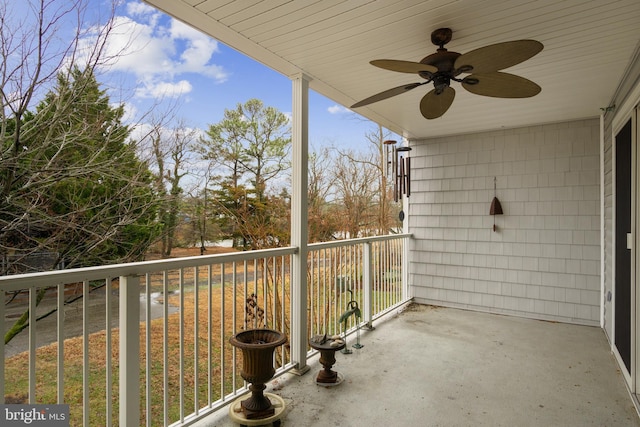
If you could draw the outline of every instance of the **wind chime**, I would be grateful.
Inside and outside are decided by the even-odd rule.
[[[497,228],[495,221],[495,215],[501,215],[503,214],[503,210],[500,202],[498,198],[497,197],[497,179],[498,178],[494,177],[494,197],[491,203],[490,208],[490,213],[493,217],[494,224],[493,225],[493,231],[496,232]]]
[[[394,179],[394,201],[397,202],[401,199],[403,194],[408,198],[410,195],[410,171],[411,167],[410,162],[410,158],[408,154],[411,148],[407,146],[396,147],[397,140],[388,140],[383,142],[386,147],[385,156],[386,154],[387,176],[393,175]]]

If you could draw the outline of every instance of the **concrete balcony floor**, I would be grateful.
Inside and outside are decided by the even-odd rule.
[[[319,368],[318,355],[310,360],[311,371],[301,377],[288,373],[271,382],[267,390],[281,396],[287,404],[282,421],[283,426],[317,427],[336,426],[581,426],[640,426],[640,421],[604,334],[600,328],[548,322],[445,308],[411,305],[403,312],[377,324],[375,331],[361,333],[363,348],[347,355],[337,352],[334,369],[344,376],[342,384],[329,388],[317,386],[314,380]],[[224,409],[200,422],[198,426],[236,426]]]

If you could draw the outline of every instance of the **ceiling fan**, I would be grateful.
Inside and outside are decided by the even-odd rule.
[[[439,46],[436,53],[427,56],[419,62],[387,59],[372,60],[370,64],[387,70],[406,73],[417,74],[426,81],[402,85],[379,93],[353,104],[350,108],[356,108],[386,99],[406,92],[433,81],[434,88],[423,97],[420,103],[421,114],[428,119],[434,119],[440,117],[449,109],[455,97],[455,91],[450,85],[452,81],[461,83],[463,88],[474,94],[502,98],[525,98],[537,95],[541,90],[539,85],[523,77],[499,71],[520,63],[531,58],[543,49],[543,44],[534,40],[519,40],[493,44],[473,50],[465,54],[449,51],[444,46],[452,39],[452,30],[448,28],[440,28],[431,33],[431,40],[434,45]],[[460,74],[470,74],[460,79]]]

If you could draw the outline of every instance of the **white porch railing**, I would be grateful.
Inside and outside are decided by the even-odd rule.
[[[242,355],[229,344],[229,337],[243,328],[263,326],[290,334],[291,305],[290,269],[295,247],[283,248],[0,277],[0,289],[7,304],[0,304],[3,336],[20,315],[27,313],[29,326],[6,345],[0,340],[0,392],[6,403],[65,403],[70,405],[72,425],[187,425],[218,409],[246,391],[238,363]],[[347,333],[353,333],[358,325],[371,326],[373,320],[408,300],[405,260],[407,234],[308,245],[308,335],[344,332],[338,320],[348,307],[359,306],[363,317],[351,316],[346,323]],[[296,366],[297,361],[291,360],[288,344],[276,351],[277,376]]]

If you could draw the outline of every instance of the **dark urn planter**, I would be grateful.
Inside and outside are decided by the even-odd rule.
[[[251,397],[241,402],[242,411],[246,419],[258,419],[274,416],[275,410],[270,400],[264,394],[265,384],[275,375],[275,369],[273,363],[273,354],[275,349],[288,341],[286,335],[278,331],[267,329],[254,329],[237,333],[230,338],[230,344],[242,350],[243,358],[241,373],[242,378],[250,384]]]

